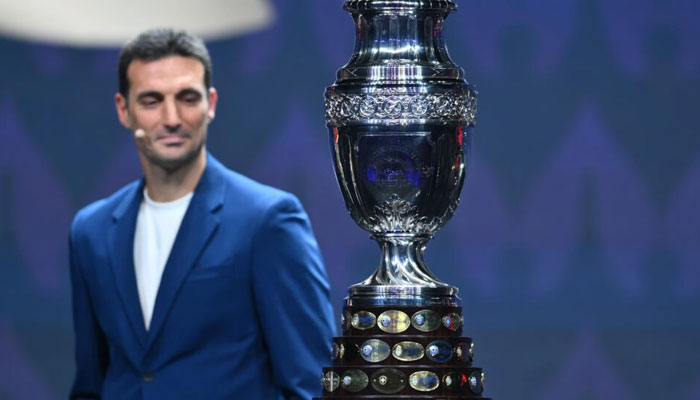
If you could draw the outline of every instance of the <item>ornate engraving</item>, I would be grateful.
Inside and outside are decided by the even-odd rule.
[[[409,232],[414,225],[417,217],[416,207],[406,201],[399,198],[397,194],[393,194],[390,200],[386,201],[380,206],[376,206],[377,215],[376,216],[377,224],[381,227],[378,231],[391,232]]]
[[[342,126],[352,123],[360,123],[379,120],[383,124],[391,125],[406,124],[419,120],[433,120],[439,123],[455,122],[468,126],[474,126],[477,109],[476,95],[472,92],[467,90],[457,92],[408,94],[405,88],[379,89],[370,94],[353,94],[341,93],[333,91],[328,93],[325,103],[327,123],[331,126]]]
[[[440,218],[429,218],[418,214],[416,206],[412,206],[408,201],[402,199],[396,194],[392,194],[391,198],[379,206],[375,206],[376,213],[365,224],[373,233],[418,233],[431,234],[435,232],[442,222]]]

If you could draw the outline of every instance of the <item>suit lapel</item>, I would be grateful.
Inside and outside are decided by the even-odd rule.
[[[223,203],[225,186],[223,180],[223,167],[209,155],[207,162],[207,166],[197,187],[181,224],[163,273],[157,295],[149,331],[147,345],[148,349],[153,344],[162,328],[174,301],[187,275],[218,228],[219,218],[217,212]]]
[[[141,346],[145,348],[146,340],[146,332],[138,294],[133,257],[133,242],[137,215],[142,198],[143,180],[139,184],[133,186],[113,213],[113,222],[108,232],[108,238],[111,266],[121,299],[130,323]]]

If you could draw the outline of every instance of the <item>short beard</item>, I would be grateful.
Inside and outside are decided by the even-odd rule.
[[[203,150],[205,142],[204,137],[200,143],[182,156],[176,159],[164,159],[154,154],[145,154],[146,158],[150,164],[154,165],[162,169],[168,174],[172,174],[194,163],[195,161],[200,155]]]

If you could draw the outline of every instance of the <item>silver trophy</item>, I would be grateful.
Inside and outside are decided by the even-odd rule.
[[[356,28],[356,45],[350,61],[337,72],[337,81],[325,92],[325,108],[335,171],[347,208],[355,222],[378,241],[382,253],[378,269],[366,280],[350,287],[343,314],[343,336],[335,339],[332,348],[333,367],[323,370],[324,397],[359,398],[366,396],[420,396],[424,398],[482,398],[483,374],[480,369],[471,367],[473,348],[472,339],[460,337],[462,325],[461,302],[457,295],[458,289],[439,280],[424,263],[423,254],[426,244],[455,212],[466,173],[471,133],[476,113],[476,92],[465,80],[464,71],[450,59],[443,37],[443,26],[447,15],[458,7],[452,0],[348,0],[343,7],[352,14]]]
[[[445,17],[457,6],[451,1],[382,1],[346,1],[344,8],[352,13],[357,30],[356,48],[348,64],[339,70],[336,83],[327,89],[325,104],[335,171],[347,207],[356,223],[369,232],[379,243],[382,253],[380,264],[372,276],[350,288],[351,297],[394,299],[416,302],[453,299],[458,291],[436,278],[423,261],[422,253],[426,243],[452,216],[457,206],[465,176],[470,144],[470,131],[474,124],[476,109],[476,91],[464,80],[464,72],[449,57],[442,33]]]

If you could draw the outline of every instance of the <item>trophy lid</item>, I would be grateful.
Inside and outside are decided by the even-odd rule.
[[[355,21],[356,35],[356,45],[352,56],[348,63],[338,71],[336,84],[354,86],[368,84],[375,85],[409,85],[422,84],[426,82],[465,85],[464,71],[450,59],[443,37],[443,25],[448,14],[458,7],[452,0],[349,0],[344,3],[344,9],[351,12]]]

